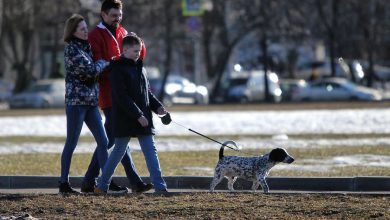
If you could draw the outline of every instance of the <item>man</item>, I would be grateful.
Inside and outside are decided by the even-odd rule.
[[[121,45],[123,38],[129,33],[121,26],[122,14],[122,2],[119,0],[106,0],[102,3],[101,10],[101,14],[102,22],[97,25],[89,34],[89,38],[88,39],[91,45],[94,60],[104,59],[108,61],[121,55],[122,51]],[[111,90],[109,80],[108,71],[103,71],[99,80],[99,107],[103,110],[106,120],[104,125],[109,141],[108,148],[112,147],[114,143],[114,139],[112,129],[111,108],[112,104],[111,95]],[[127,151],[121,162],[124,167],[127,176],[129,180],[133,192],[142,192],[150,190],[154,186],[151,184],[145,184],[139,176],[130,157],[130,152]],[[99,167],[96,152],[94,152],[93,157],[84,178],[81,189],[82,192],[94,192],[95,180],[99,173]],[[117,185],[112,181],[108,190],[117,191],[126,190],[126,187],[122,187]],[[142,60],[145,58],[146,50],[143,43],[140,58]]]

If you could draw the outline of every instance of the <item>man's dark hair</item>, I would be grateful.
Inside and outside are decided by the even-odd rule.
[[[124,37],[122,43],[122,48],[126,45],[130,46],[137,45],[141,45],[141,40],[138,36],[134,35],[128,35]]]
[[[106,0],[102,3],[101,7],[101,11],[103,12],[107,12],[106,13],[111,9],[122,9],[122,4],[121,0]]]

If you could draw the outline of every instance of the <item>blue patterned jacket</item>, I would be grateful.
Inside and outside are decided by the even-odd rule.
[[[65,83],[66,87],[65,100],[66,105],[87,105],[98,106],[98,94],[99,92],[98,83],[93,83],[89,85],[85,83],[85,78],[97,78],[98,76],[108,64],[108,62],[103,60],[93,61],[89,43],[86,41],[78,39],[72,39],[65,47],[64,54],[65,72],[66,70]]]

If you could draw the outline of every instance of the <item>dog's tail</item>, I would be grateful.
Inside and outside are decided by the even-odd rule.
[[[236,150],[239,150],[240,149],[234,141],[230,140],[229,141],[225,141],[222,145],[219,152],[219,159],[221,159],[225,156],[223,154],[224,152],[224,147],[230,145],[233,145]],[[232,148],[230,146],[228,147]]]

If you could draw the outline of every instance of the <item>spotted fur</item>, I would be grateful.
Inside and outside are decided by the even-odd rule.
[[[268,176],[270,169],[278,163],[281,162],[291,164],[295,159],[289,155],[285,149],[279,148],[273,149],[270,153],[256,157],[223,156],[223,153],[225,144],[223,144],[220,150],[219,155],[219,161],[216,166],[215,171],[214,177],[211,183],[210,187],[210,191],[213,192],[217,184],[225,177],[228,179],[228,188],[230,191],[234,191],[233,185],[237,178],[242,178],[253,182],[252,187],[253,193],[261,184],[264,193],[269,193],[269,188],[265,179]]]

